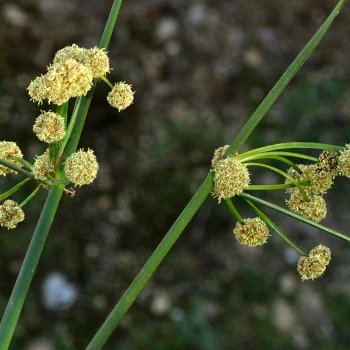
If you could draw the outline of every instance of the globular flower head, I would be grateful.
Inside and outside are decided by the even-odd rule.
[[[340,174],[349,178],[350,178],[350,144],[346,144],[345,149],[342,151],[340,151],[340,155],[338,157],[338,162]]]
[[[32,98],[29,100],[36,102],[40,105],[41,104],[43,104],[43,100],[47,98],[46,95],[45,89],[46,89],[45,85],[44,76],[41,76],[37,77],[32,81],[31,82],[28,88],[27,88],[29,95]]]
[[[290,199],[286,201],[291,211],[295,212],[306,218],[316,222],[319,222],[326,217],[327,212],[326,203],[322,196],[317,195],[309,197],[309,201],[305,200],[305,199],[296,187],[291,194]]]
[[[47,175],[50,174],[50,175],[54,175],[55,166],[54,165],[50,159],[49,149],[48,149],[41,155],[36,157],[32,171],[35,177],[35,179],[39,180],[44,181],[47,179]]]
[[[220,160],[216,163],[215,170],[213,193],[213,196],[218,198],[219,202],[223,199],[229,198],[242,193],[245,188],[249,186],[250,180],[249,173],[247,167],[238,160],[235,156],[231,156]]]
[[[326,268],[330,261],[331,257],[331,253],[330,249],[322,245],[319,245],[312,249],[307,257],[304,256],[299,259],[297,268],[302,280],[312,279],[312,280],[320,276],[325,272]]]
[[[133,101],[134,97],[134,93],[131,89],[131,85],[129,85],[124,82],[118,82],[120,83],[116,83],[112,90],[108,93],[107,100],[111,106],[117,108],[119,112],[127,108]]]
[[[48,112],[42,111],[39,117],[37,118],[33,127],[33,131],[40,140],[45,142],[50,143],[61,140],[65,135],[65,123],[63,118],[59,114],[49,111]]]
[[[269,235],[269,230],[266,224],[263,220],[258,217],[252,219],[248,218],[249,219],[244,219],[244,225],[238,222],[235,227],[233,231],[237,239],[241,244],[253,247],[262,245],[267,242]]]
[[[21,167],[22,167],[22,164],[15,160],[10,157],[13,156],[20,158],[23,158],[23,155],[21,151],[15,142],[1,141],[0,142],[0,158],[16,166]],[[17,172],[3,165],[0,165],[0,175],[4,176],[9,173],[17,173]]]
[[[220,147],[214,151],[214,155],[212,161],[211,160],[212,168],[214,169],[216,165],[221,158],[229,147],[229,145],[224,145],[226,146]]]
[[[325,150],[319,155],[320,164],[324,169],[328,169],[325,171],[329,171],[333,177],[340,175],[340,171],[338,162],[338,158],[339,154],[335,151]]]
[[[18,224],[19,223],[23,221],[25,217],[23,210],[19,207],[18,203],[12,200],[7,200],[1,205],[0,206],[0,225],[9,229],[15,229]]]
[[[84,151],[82,149],[70,155],[66,160],[64,164],[64,171],[67,179],[76,185],[80,186],[91,183],[96,178],[99,166],[98,165],[96,158],[91,149]]]

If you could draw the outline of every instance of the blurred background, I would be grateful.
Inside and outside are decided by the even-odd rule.
[[[64,350],[83,349],[207,175],[214,150],[231,141],[280,76],[322,23],[336,4],[335,0],[214,0],[136,0],[123,2],[109,50],[112,69],[109,79],[113,82],[126,81],[136,91],[134,104],[120,114],[106,102],[108,86],[99,82],[79,147],[94,149],[100,165],[99,176],[92,185],[78,188],[74,198],[64,197],[49,236],[23,310],[11,350]],[[348,349],[350,345],[349,321],[350,305],[350,251],[345,243],[307,226],[265,209],[279,226],[307,252],[320,243],[332,248],[332,261],[323,277],[314,281],[301,281],[296,268],[299,256],[273,233],[267,245],[253,249],[239,245],[231,232],[236,222],[224,204],[208,198],[103,349],[204,349]],[[98,45],[112,1],[20,0],[0,2],[0,139],[17,142],[30,162],[47,148],[33,134],[32,125],[40,110],[55,107],[30,103],[26,90],[31,80],[44,72],[57,50],[73,43],[89,48]],[[315,52],[249,139],[244,149],[282,142],[309,141],[343,145],[350,140],[350,8],[347,4]],[[0,315],[5,308],[46,196],[44,192],[25,207],[26,221],[15,230],[0,229]],[[329,212],[324,224],[347,234],[350,220],[349,180],[338,177],[332,191],[326,195]],[[279,183],[282,179],[266,171],[254,171],[254,183]],[[253,194],[282,205],[287,197],[283,191]],[[1,179],[0,190],[4,192],[19,180],[14,175]],[[13,199],[21,201],[35,188],[35,183],[28,183]],[[242,216],[255,216],[243,202],[237,201]]]

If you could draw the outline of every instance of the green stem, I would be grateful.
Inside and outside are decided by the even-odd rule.
[[[248,162],[250,163],[245,163],[246,166],[254,166],[263,167],[273,171],[281,175],[293,183],[299,190],[303,196],[306,201],[309,201],[309,199],[306,193],[300,184],[290,175],[277,168],[271,166],[266,164],[258,163],[254,163]]]
[[[13,164],[2,159],[0,159],[0,164],[1,164],[23,175],[31,179],[35,179],[34,174],[23,169]]]
[[[102,80],[112,89],[114,88],[113,84],[104,76],[101,76],[100,79]]]
[[[245,224],[243,218],[242,218],[237,210],[233,204],[232,200],[229,198],[228,197],[225,201],[228,207],[231,212],[236,218],[239,222],[239,223],[243,225]]]
[[[319,162],[319,159],[308,155],[298,153],[290,152],[285,152],[281,151],[277,152],[270,151],[272,152],[266,152],[248,155],[245,155],[248,153],[243,153],[237,156],[242,162],[259,159],[265,158],[267,156],[285,156],[299,158],[309,160],[315,162]]]
[[[248,191],[253,190],[253,191],[260,190],[281,190],[297,187],[293,184],[273,184],[271,185],[249,185],[248,187],[244,189],[245,191],[248,190]],[[306,180],[298,182],[300,186],[306,186],[310,183],[309,182],[308,180]]]
[[[276,232],[283,240],[302,255],[307,257],[307,254],[302,250],[286,236],[280,228],[266,215],[262,212],[250,201],[246,199],[246,202],[250,205],[260,218]]]
[[[55,183],[57,183],[67,185],[71,184],[71,181],[67,180],[61,180],[57,179],[49,174],[46,176]]]
[[[1,195],[0,196],[0,201],[4,200],[9,197],[14,193],[17,191],[25,184],[32,179],[28,178],[24,179],[24,180],[17,184],[9,190]]]
[[[10,158],[14,160],[15,160],[20,163],[29,170],[32,171],[33,167],[33,165],[27,161],[25,159],[14,156],[10,156],[9,158]]]
[[[246,199],[250,200],[263,205],[278,212],[288,216],[302,222],[319,229],[327,233],[336,237],[344,240],[350,243],[350,237],[347,236],[337,231],[325,226],[308,219],[305,218],[300,215],[266,201],[246,193],[241,193],[239,196]]]
[[[30,202],[31,199],[35,197],[35,196],[38,192],[42,186],[40,185],[39,185],[19,206],[20,207],[22,208],[23,207],[29,202]]]
[[[28,249],[11,295],[4,314],[0,326],[0,350],[7,350],[9,346],[21,311],[38,263],[42,251],[49,231],[55,215],[63,190],[63,185],[55,185],[50,191],[45,203]]]

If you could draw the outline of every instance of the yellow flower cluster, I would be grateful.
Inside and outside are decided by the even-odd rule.
[[[54,165],[50,159],[49,149],[48,149],[41,155],[36,157],[36,158],[34,162],[33,170],[32,170],[35,177],[35,179],[39,180],[44,181],[47,179],[47,175],[54,175],[55,166]]]
[[[233,231],[239,243],[252,247],[263,245],[265,243],[266,243],[269,236],[269,230],[266,224],[263,220],[258,217],[254,218],[250,218],[244,219],[244,224],[237,222],[236,226]]]
[[[25,216],[23,211],[18,204],[18,203],[12,200],[7,200],[1,205],[0,206],[0,224],[2,227],[6,227],[8,229],[12,229],[16,228],[17,225],[24,220]]]
[[[133,101],[134,97],[134,93],[131,89],[131,85],[127,84],[124,82],[118,82],[120,83],[116,83],[112,90],[108,93],[107,100],[111,106],[117,108],[119,112],[127,108]]]
[[[52,143],[61,140],[65,135],[65,124],[64,120],[61,116],[56,113],[49,111],[47,112],[43,111],[38,118],[37,118],[33,127],[33,130],[39,140],[43,141],[47,143]]]
[[[0,144],[0,159],[4,160],[18,167],[22,167],[22,164],[17,161],[16,160],[11,158],[12,156],[20,158],[23,158],[23,155],[21,151],[15,142],[1,141]],[[17,172],[5,166],[0,164],[0,175],[4,176],[9,173],[17,173]]]

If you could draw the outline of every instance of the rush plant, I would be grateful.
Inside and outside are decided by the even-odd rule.
[[[239,243],[253,248],[268,243],[269,235],[274,232],[299,253],[300,257],[297,268],[302,280],[312,280],[324,274],[331,257],[330,249],[318,243],[308,254],[299,247],[262,210],[267,207],[348,242],[350,237],[321,224],[327,212],[324,194],[331,189],[335,179],[340,176],[350,177],[350,145],[344,146],[295,141],[270,145],[239,153],[241,147],[316,47],[345,3],[345,0],[340,0],[330,15],[277,82],[231,143],[216,150],[207,176],[193,197],[128,288],[87,346],[89,350],[101,349],[187,225],[210,193],[220,202],[224,200],[236,223],[233,233]],[[40,111],[33,123],[33,130],[39,140],[47,144],[47,150],[32,161],[25,159],[22,152],[14,141],[0,141],[0,175],[5,176],[12,173],[22,178],[17,185],[0,195],[0,225],[5,229],[14,229],[25,220],[25,206],[40,191],[47,191],[47,197],[0,325],[0,349],[5,350],[9,347],[28,291],[61,199],[64,194],[71,196],[79,192],[79,187],[92,183],[98,174],[98,162],[92,149],[77,149],[84,124],[97,82],[104,81],[111,89],[106,98],[112,107],[122,111],[133,102],[134,94],[130,85],[124,82],[110,83],[106,76],[110,70],[107,48],[114,28],[122,1],[115,0],[99,46],[92,48],[83,48],[73,44],[58,51],[44,74],[34,79],[28,87],[29,98],[40,105],[45,100],[52,104],[55,110]],[[257,190],[283,190],[289,197],[284,208],[250,194]],[[250,176],[256,166],[281,176],[281,183],[269,185],[251,183]],[[37,183],[37,187],[29,197],[18,203],[9,198],[29,181]],[[253,218],[243,218],[234,205],[238,201],[246,201],[252,209]],[[75,99],[74,111],[68,115],[68,102]],[[318,149],[320,154],[317,158],[306,153],[310,149]],[[270,164],[271,159],[281,166],[277,167]]]

